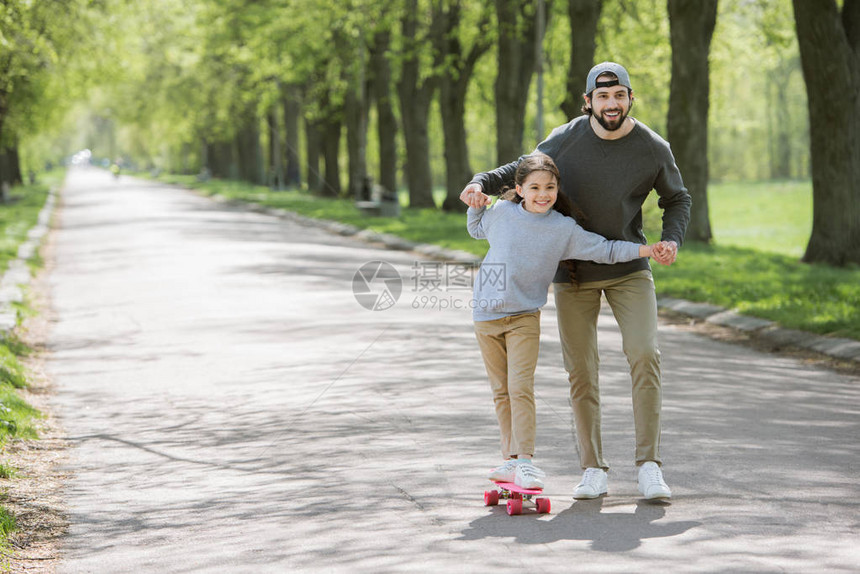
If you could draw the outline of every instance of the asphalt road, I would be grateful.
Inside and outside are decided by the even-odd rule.
[[[49,281],[55,318],[49,338],[49,371],[58,389],[54,403],[73,446],[67,492],[71,523],[58,572],[427,572],[646,572],[855,572],[860,563],[858,505],[860,466],[860,379],[663,326],[660,332],[664,373],[664,470],[675,497],[667,504],[646,502],[636,493],[629,379],[615,322],[605,309],[600,321],[605,450],[611,465],[609,497],[575,503],[570,495],[579,475],[553,307],[544,309],[542,348],[538,371],[538,464],[547,471],[552,514],[509,517],[500,507],[483,507],[486,470],[498,460],[497,434],[490,393],[473,333],[461,271],[411,253],[382,250],[349,238],[202,198],[188,191],[93,170],[72,170],[63,193],[54,236],[56,256]],[[371,261],[383,261],[397,269],[387,287],[402,286],[396,305],[385,310],[367,311],[354,296],[355,272]],[[373,281],[369,293],[382,293],[385,282]]]

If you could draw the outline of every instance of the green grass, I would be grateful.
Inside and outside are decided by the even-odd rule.
[[[798,258],[802,257],[812,229],[812,191],[811,182],[786,181],[760,183],[711,185],[709,191],[709,205],[715,243],[720,246],[751,247],[757,250],[783,254]]]
[[[16,527],[16,522],[14,517],[9,513],[4,508],[0,507],[0,535],[4,540]]]
[[[708,192],[709,212],[713,237],[713,245],[718,246],[749,248],[759,251],[786,255],[799,259],[803,254],[812,229],[812,190],[810,181],[777,181],[770,182],[710,184]],[[659,238],[661,221],[655,193],[646,202],[644,209],[644,226],[647,236]]]
[[[23,354],[18,343],[0,339],[0,386],[4,385],[16,388],[24,388],[26,385],[26,374],[24,369],[18,360],[18,356]]]
[[[796,257],[758,251],[751,248],[711,246],[699,244],[689,244],[684,246],[675,264],[669,267],[652,264],[658,293],[700,302],[706,302],[735,309],[742,313],[777,321],[783,326],[823,334],[860,339],[860,268],[844,269],[800,263]]]
[[[19,245],[26,240],[26,235],[29,230],[37,221],[39,212],[43,206],[49,190],[52,185],[59,185],[64,175],[64,171],[56,170],[42,176],[37,184],[13,187],[5,204],[0,203],[0,271],[5,271],[9,262],[17,257],[17,250]]]
[[[10,479],[16,477],[18,472],[15,468],[5,464],[0,463],[0,479]]]
[[[0,443],[4,443],[11,437],[30,439],[38,438],[33,422],[42,417],[41,413],[32,407],[17,394],[14,388],[7,385],[0,385]]]
[[[27,372],[18,359],[29,353],[30,349],[13,335],[0,339],[0,449],[13,437],[33,439],[38,437],[34,423],[42,414],[21,398],[17,391],[27,385]],[[5,272],[10,261],[16,258],[19,245],[25,241],[27,233],[36,223],[51,186],[60,186],[65,174],[63,170],[58,170],[42,175],[38,184],[17,186],[11,189],[6,203],[0,203],[0,273]],[[15,518],[0,506],[0,546],[4,545],[7,536],[15,527]],[[13,308],[20,319],[35,312],[30,306],[25,304],[14,304]],[[0,478],[14,478],[15,471],[9,465],[0,463]],[[41,257],[35,257],[28,263],[34,267],[41,265]]]
[[[672,267],[652,265],[659,294],[720,305],[748,314],[776,321],[785,327],[860,340],[860,267],[836,268],[820,265],[808,265],[800,262],[811,228],[811,182],[781,182],[714,184],[709,187],[709,206],[714,236],[713,245],[686,243]],[[351,201],[319,198],[302,191],[273,192],[264,187],[233,182],[213,181],[198,184],[192,176],[162,176],[162,180],[198,188],[204,192],[290,210],[309,217],[336,220],[380,232],[395,234],[410,240],[433,243],[483,256],[487,248],[486,242],[472,240],[466,232],[464,215],[405,208],[400,218],[371,218],[362,216]],[[645,234],[653,241],[659,238],[662,219],[653,193],[644,207]]]

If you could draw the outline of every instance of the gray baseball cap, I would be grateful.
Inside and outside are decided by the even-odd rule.
[[[588,74],[587,79],[586,94],[591,94],[596,87],[605,87],[618,84],[633,90],[630,82],[628,73],[624,67],[619,64],[612,62],[603,62],[593,67]],[[597,86],[596,78],[605,73],[609,73],[614,74],[617,78],[617,82],[613,81],[609,83],[600,82],[601,86]]]

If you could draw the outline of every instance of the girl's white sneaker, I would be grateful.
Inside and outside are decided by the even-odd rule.
[[[530,460],[523,460],[516,466],[516,474],[514,484],[522,488],[529,489],[541,489],[545,486],[542,479],[546,476],[544,472],[538,468],[534,466]]]
[[[517,467],[519,462],[518,459],[508,459],[501,465],[491,470],[488,476],[489,479],[494,481],[514,483]]]

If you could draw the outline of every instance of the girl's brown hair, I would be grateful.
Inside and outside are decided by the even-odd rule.
[[[536,171],[547,171],[554,176],[559,189],[553,209],[568,217],[572,217],[582,224],[585,215],[579,209],[575,208],[568,196],[560,190],[561,180],[559,170],[551,157],[540,152],[535,152],[520,159],[514,179],[516,185],[521,187],[530,174]],[[513,189],[505,189],[499,198],[517,203],[522,202],[523,198]],[[572,260],[565,260],[560,263],[567,269],[571,282],[577,284],[576,273],[576,262]]]

